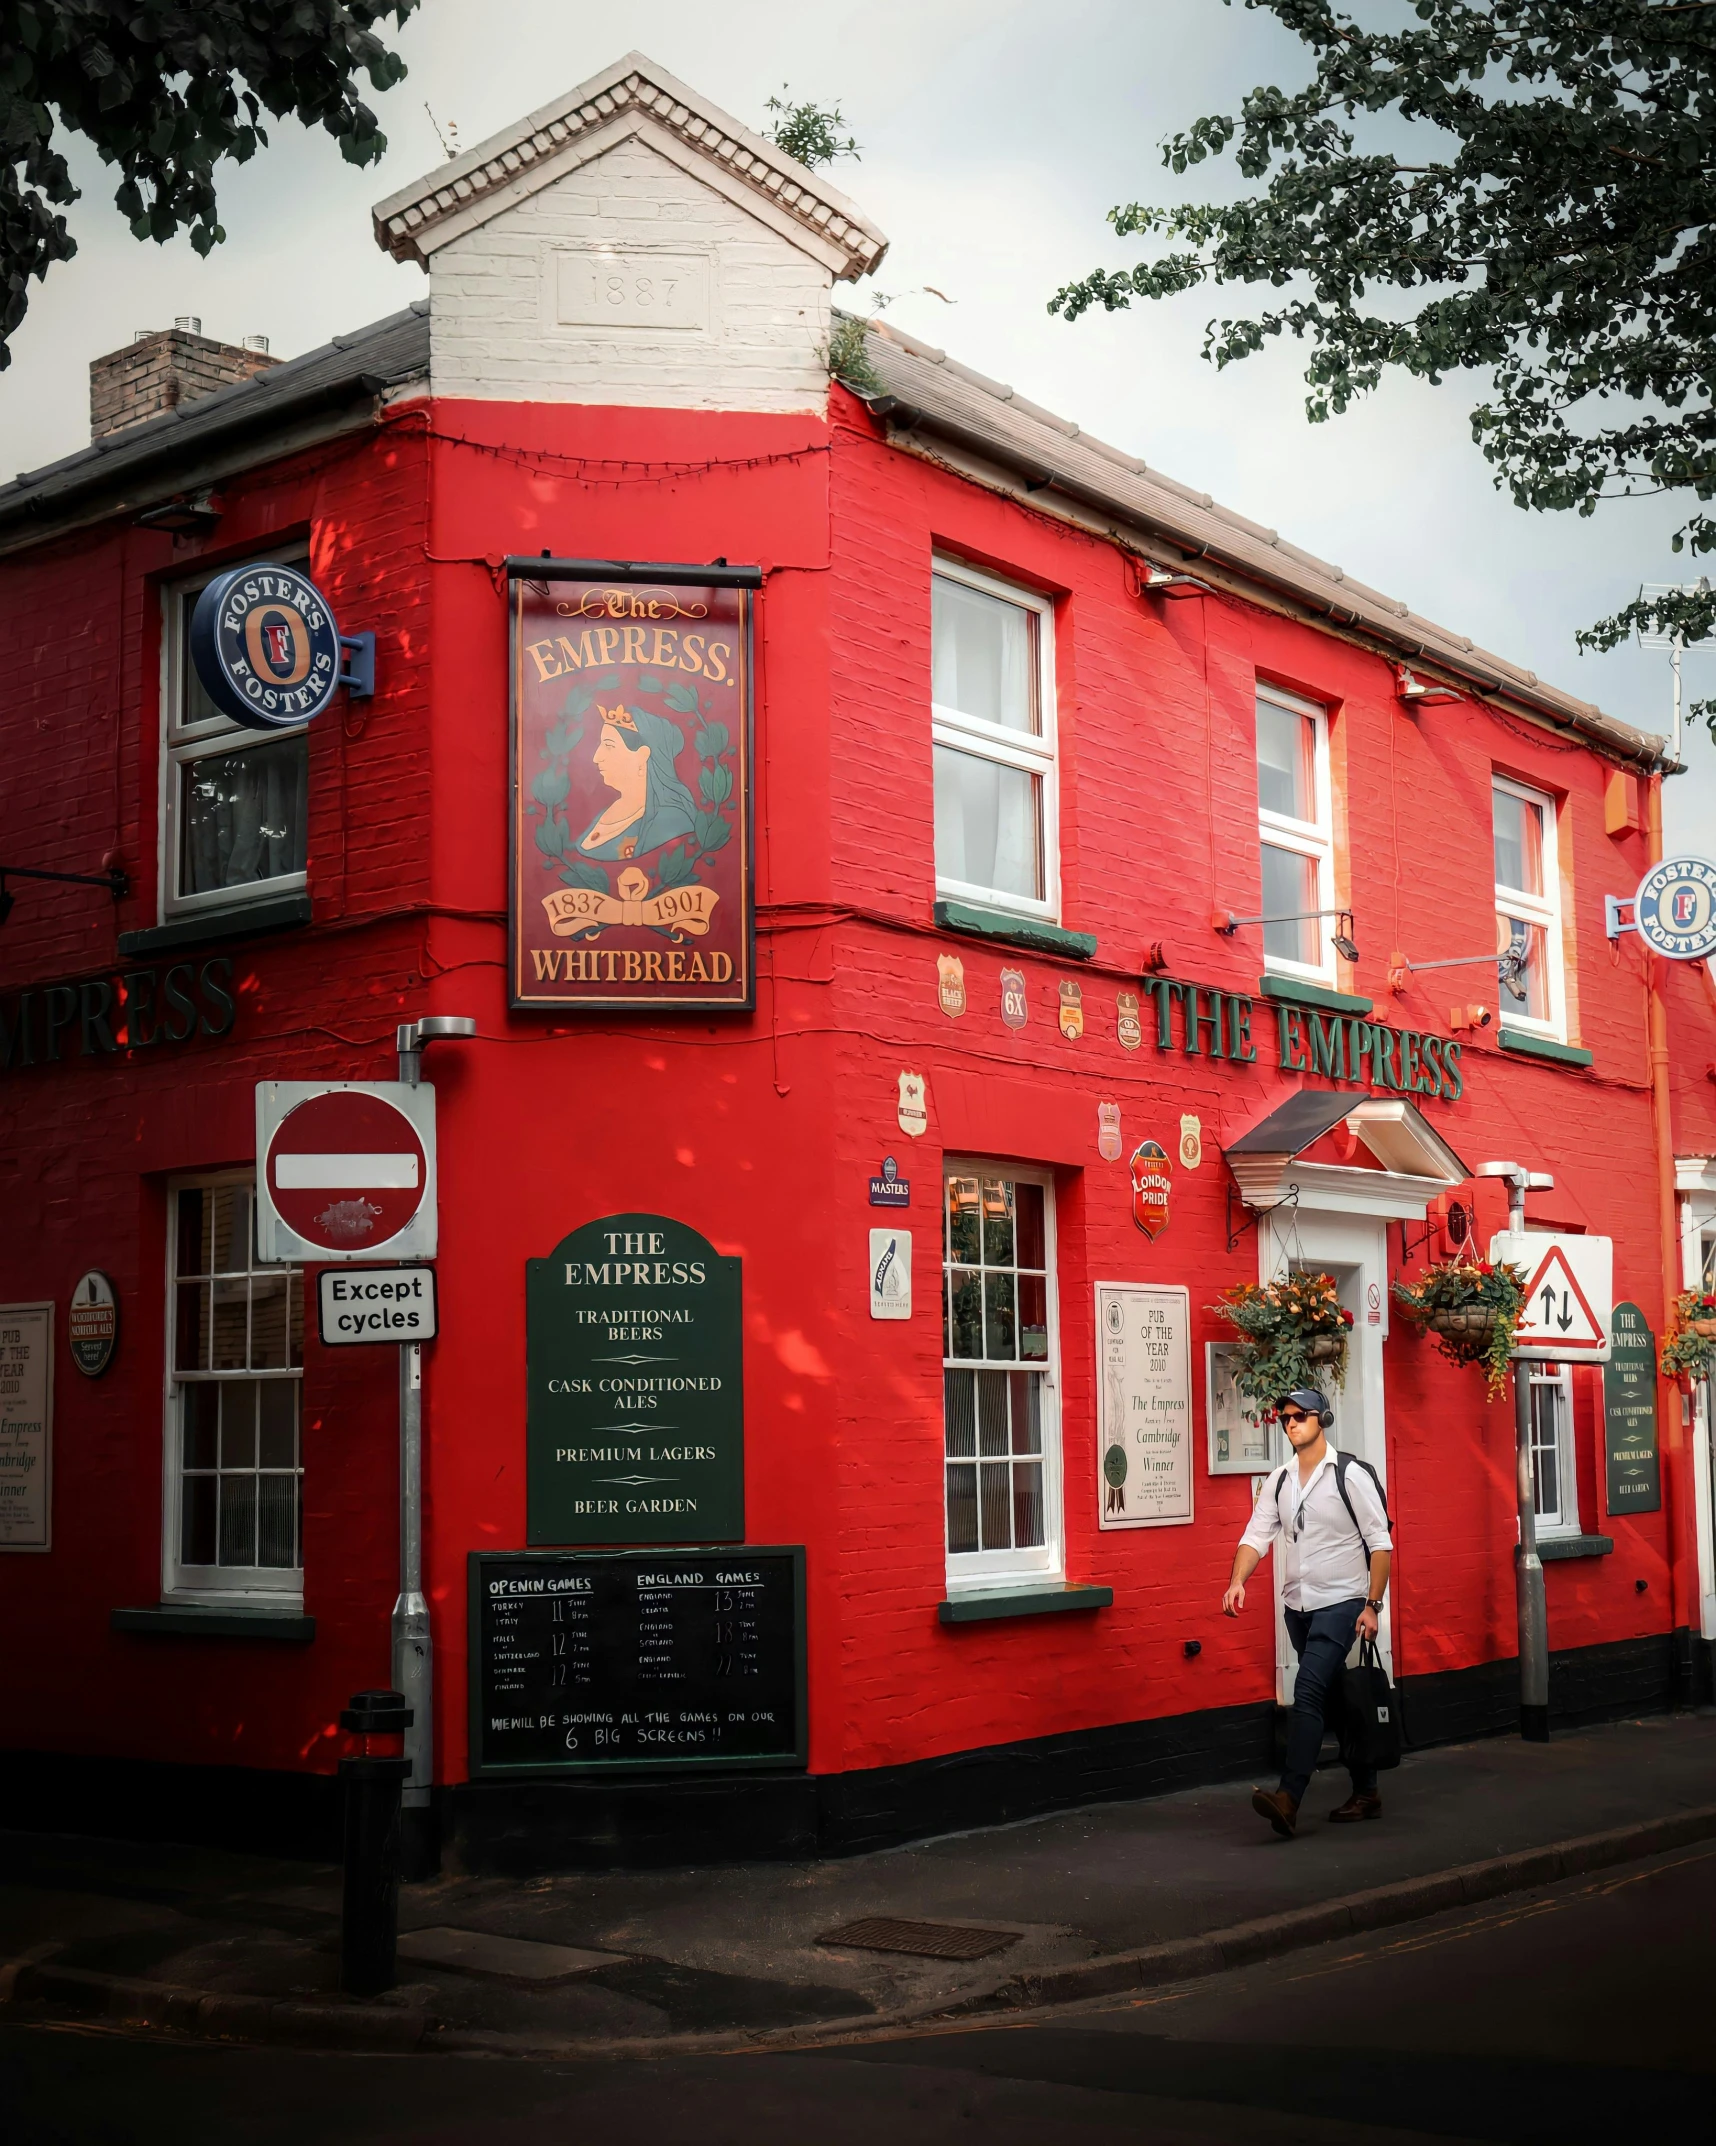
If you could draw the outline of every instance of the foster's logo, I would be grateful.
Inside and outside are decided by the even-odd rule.
[[[302,724],[324,711],[339,684],[341,638],[329,605],[314,584],[296,568],[270,562],[240,567],[218,577],[203,590],[194,609],[189,640],[193,664],[204,689],[219,710],[247,728],[273,730]]]

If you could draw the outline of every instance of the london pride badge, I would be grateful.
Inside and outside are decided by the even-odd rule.
[[[513,742],[512,1003],[518,1007],[697,1009],[749,1006],[754,1001],[750,799],[751,593],[757,574],[734,568],[730,581],[703,583],[688,569],[668,569],[659,583],[511,560]]]

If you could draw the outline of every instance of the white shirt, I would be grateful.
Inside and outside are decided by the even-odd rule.
[[[1392,1550],[1386,1511],[1367,1469],[1353,1463],[1346,1471],[1345,1487],[1364,1537],[1362,1543],[1337,1489],[1336,1450],[1331,1446],[1302,1485],[1296,1457],[1266,1477],[1250,1522],[1241,1539],[1263,1559],[1279,1539],[1281,1545],[1279,1574],[1282,1602],[1289,1608],[1312,1611],[1370,1594],[1367,1551]]]

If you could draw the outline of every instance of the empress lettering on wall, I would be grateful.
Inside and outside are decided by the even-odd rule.
[[[514,576],[510,584],[513,651],[512,1003],[519,1007],[693,1009],[753,1003],[750,756],[751,594],[747,586]]]
[[[719,1255],[702,1235],[663,1215],[627,1214],[592,1222],[568,1235],[548,1258],[527,1262],[528,1538],[531,1544],[636,1544],[737,1541],[744,1536],[741,1260]]]

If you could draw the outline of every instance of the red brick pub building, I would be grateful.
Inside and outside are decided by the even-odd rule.
[[[1513,1411],[1414,1332],[1390,1298],[1469,1218],[1481,1246],[1506,1220],[1493,1159],[1553,1174],[1527,1226],[1612,1239],[1615,1292],[1661,1337],[1667,1289],[1716,1236],[1716,1020],[1702,964],[1657,973],[1604,919],[1652,861],[1664,748],[942,354],[830,305],[886,244],[854,205],[637,54],[379,207],[374,229],[416,291],[392,317],[282,364],[187,333],[97,363],[94,444],[0,490],[1,865],[124,877],[124,891],[15,878],[0,943],[0,1328],[51,1308],[51,1395],[0,1565],[8,1664],[0,1802],[8,1821],[326,1845],[348,1694],[386,1682],[398,1562],[397,1351],[319,1342],[313,1270],[263,1263],[253,1223],[259,1081],[392,1081],[399,1022],[469,1014],[477,1034],[424,1057],[439,1111],[440,1335],[422,1351],[424,1585],[434,1632],[434,1806],[445,1851],[469,1867],[856,1849],[1057,1806],[1264,1772],[1291,1673],[1265,1587],[1237,1623],[1217,1603],[1269,1444],[1230,1405],[1217,1293],[1297,1267],[1333,1274],[1356,1323],[1336,1436],[1386,1477],[1398,1541],[1388,1638],[1412,1742],[1511,1730],[1517,1706]],[[743,1574],[746,1545],[803,1552],[801,1750],[736,1773],[680,1760],[472,1772],[472,1555],[631,1546]],[[1705,1400],[1657,1385],[1659,1497],[1617,1512],[1601,1370],[1583,1363],[1533,1374],[1556,1723],[1666,1707],[1707,1694],[1715,1618]],[[675,1260],[722,1290],[726,1470],[708,1496],[593,1478],[599,1448],[567,1442],[533,1290],[617,1282],[645,1338]],[[195,597],[217,571],[295,561],[375,653],[375,683],[295,732],[241,729],[208,702],[186,650]],[[117,1342],[100,1377],[78,1368],[73,1296],[92,1269],[112,1282]],[[1117,1483],[1106,1460],[1129,1408],[1161,1413]],[[631,1423],[615,1453],[705,1463]]]

